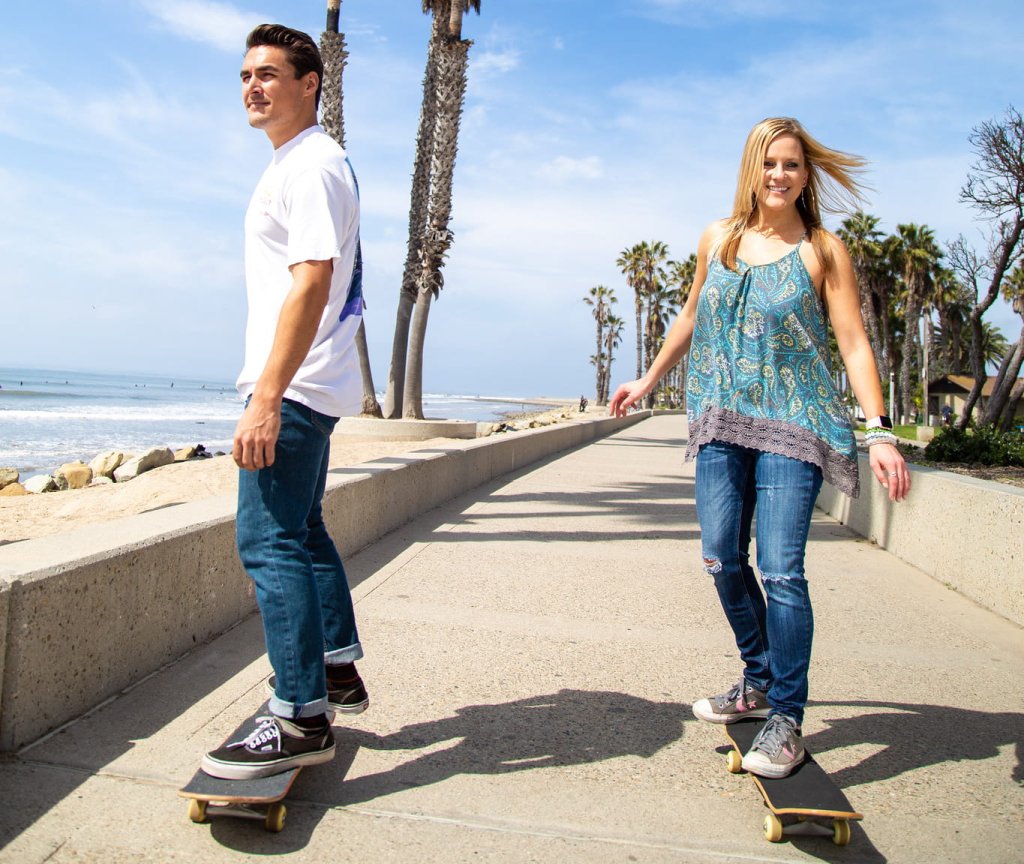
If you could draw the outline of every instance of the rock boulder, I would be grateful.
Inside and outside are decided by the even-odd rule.
[[[18,470],[11,468],[0,468],[0,490],[7,486],[18,482],[20,476]]]
[[[57,490],[57,486],[52,476],[48,475],[37,475],[26,480],[23,485],[26,490],[31,493],[36,494],[55,491]]]
[[[92,469],[82,461],[62,464],[52,476],[59,490],[80,489],[88,486],[93,476]]]
[[[174,462],[174,453],[168,448],[154,448],[123,464],[114,471],[114,480],[119,483],[128,481],[145,472]]]
[[[114,473],[117,468],[132,457],[120,451],[107,451],[94,457],[89,464],[94,477],[105,477],[113,479]]]

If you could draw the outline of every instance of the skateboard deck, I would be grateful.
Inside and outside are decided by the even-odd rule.
[[[201,823],[216,814],[262,821],[267,831],[278,832],[283,829],[287,810],[284,801],[302,767],[266,777],[242,780],[216,778],[199,769],[187,784],[178,791],[179,796],[190,799],[188,813],[191,821]],[[253,728],[255,717],[268,715],[268,705],[264,704],[255,714],[247,718],[223,743],[240,740]]]
[[[854,810],[845,795],[807,751],[804,762],[786,778],[774,779],[750,775],[770,812],[765,818],[763,827],[766,840],[780,842],[785,835],[807,835],[830,836],[836,845],[848,845],[850,838],[850,821],[861,820],[863,816]],[[766,721],[760,717],[740,721],[722,726],[732,747],[727,756],[727,768],[732,773],[741,773],[743,756]]]

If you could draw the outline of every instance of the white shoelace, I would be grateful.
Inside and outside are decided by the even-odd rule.
[[[235,748],[244,747],[255,752],[279,751],[281,742],[280,728],[274,717],[270,716],[256,717],[256,728],[244,739],[228,746]]]

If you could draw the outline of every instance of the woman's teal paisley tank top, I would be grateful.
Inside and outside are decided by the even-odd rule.
[[[689,433],[686,459],[694,458],[701,445],[716,440],[799,459],[820,466],[825,480],[855,498],[859,493],[856,445],[850,420],[832,381],[824,310],[799,253],[799,245],[775,263],[751,266],[737,259],[737,271],[728,270],[714,251],[698,302],[686,386]]]

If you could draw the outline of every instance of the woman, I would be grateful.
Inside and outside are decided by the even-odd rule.
[[[804,573],[804,555],[813,508],[823,479],[854,497],[859,493],[856,445],[847,413],[831,381],[826,318],[831,325],[853,390],[867,418],[870,467],[893,501],[903,500],[910,487],[909,474],[886,416],[877,370],[861,318],[858,288],[850,259],[842,242],[822,226],[821,209],[839,212],[843,198],[860,198],[856,175],[865,163],[860,158],[824,147],[791,118],[767,118],[750,132],[742,156],[732,216],[709,225],[699,240],[694,284],[687,301],[646,376],[617,388],[609,409],[620,417],[690,350],[687,386],[689,437],[686,459],[696,456],[696,491],[704,567],[712,575],[745,667],[742,679],[725,694],[698,700],[692,708],[699,719],[724,724],[746,717],[769,718],[743,761],[743,769],[767,777],[786,777],[805,757],[801,736],[813,631],[812,609]],[[757,515],[757,563],[765,593],[758,586],[748,555],[754,511]]]

